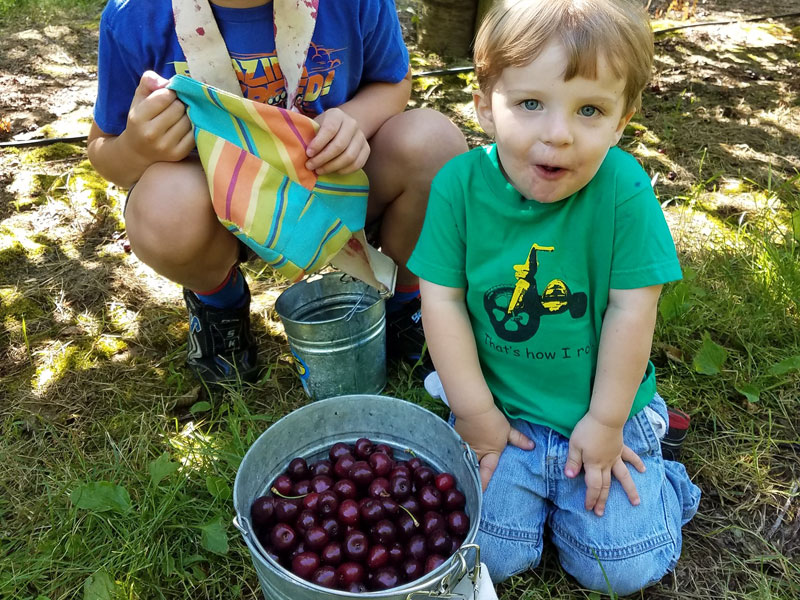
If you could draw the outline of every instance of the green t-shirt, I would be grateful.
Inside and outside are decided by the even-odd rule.
[[[602,323],[610,289],[634,289],[681,279],[681,272],[672,237],[646,174],[635,158],[618,148],[611,149],[594,178],[584,188],[562,201],[546,204],[523,198],[501,173],[494,144],[458,156],[445,165],[434,180],[422,233],[407,267],[424,279],[443,286],[463,288],[484,377],[498,404],[507,416],[545,425],[567,436],[589,408]],[[650,403],[655,392],[654,369],[650,363],[633,403],[631,416]]]

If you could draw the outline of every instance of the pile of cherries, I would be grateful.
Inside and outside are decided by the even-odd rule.
[[[339,441],[330,448],[327,458],[309,464],[304,458],[294,458],[270,486],[271,494],[258,497],[251,506],[251,518],[260,543],[273,559],[298,576],[320,586],[356,593],[388,589],[413,581],[435,569],[460,548],[470,527],[470,520],[465,511],[465,495],[457,489],[455,477],[449,473],[437,473],[412,453],[410,460],[395,460],[393,448],[385,444],[375,444],[367,438],[359,438],[353,446]]]

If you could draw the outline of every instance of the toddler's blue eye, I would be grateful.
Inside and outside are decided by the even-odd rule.
[[[596,107],[587,105],[582,107],[579,111],[579,115],[587,117],[591,117],[598,113],[598,109]]]
[[[540,106],[540,101],[533,99],[523,100],[522,106],[527,110],[532,110],[530,111],[537,110]]]

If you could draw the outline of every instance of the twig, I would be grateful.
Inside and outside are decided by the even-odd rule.
[[[778,517],[766,536],[767,540],[771,539],[775,534],[780,526],[797,492],[800,485],[800,480],[794,480],[787,499],[785,503],[778,513]]]

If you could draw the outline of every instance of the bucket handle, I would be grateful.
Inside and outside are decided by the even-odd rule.
[[[419,598],[433,598],[438,600],[459,599],[463,599],[463,595],[450,593],[451,591],[461,580],[464,576],[468,574],[473,586],[473,597],[477,597],[478,584],[480,577],[481,566],[480,557],[480,547],[475,544],[465,544],[452,557],[451,562],[459,562],[459,568],[452,583],[451,574],[448,573],[440,582],[437,590],[415,591],[408,594],[405,600],[413,600]],[[471,548],[475,550],[475,560],[471,572],[465,556]]]
[[[238,514],[232,520],[233,525],[240,531],[245,538],[249,538],[250,524],[247,518],[242,515],[241,519]],[[241,520],[242,524],[240,524],[240,518]]]
[[[474,480],[477,484],[479,490],[481,487],[481,483],[479,471],[479,463],[476,454],[468,444],[462,442],[463,455],[462,458],[466,463]]]

